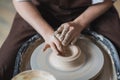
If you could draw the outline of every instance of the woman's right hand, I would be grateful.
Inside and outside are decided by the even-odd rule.
[[[45,39],[45,45],[43,49],[44,52],[47,48],[51,48],[53,51],[53,52],[59,55],[62,55],[63,51],[61,42],[53,35],[55,34],[51,35],[50,35],[46,38]]]
[[[22,16],[24,20],[28,22],[44,39],[46,44],[44,50],[45,50],[50,47],[51,49],[52,47],[52,49],[55,53],[59,53],[59,55],[62,51],[62,47],[60,46],[62,46],[59,40],[58,40],[52,35],[54,32],[54,30],[52,28],[46,21],[42,16],[40,12],[32,2],[26,1],[21,1],[23,2],[19,1],[13,0],[13,3],[18,13]],[[47,34],[46,32],[47,30]]]

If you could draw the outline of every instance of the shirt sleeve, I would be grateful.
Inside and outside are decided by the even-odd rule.
[[[92,4],[96,4],[104,2],[106,0],[92,0]],[[117,0],[112,0],[113,2]]]

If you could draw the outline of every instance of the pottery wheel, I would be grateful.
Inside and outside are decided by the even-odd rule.
[[[77,45],[81,50],[82,54],[84,54],[84,62],[80,64],[82,65],[76,66],[78,67],[72,70],[68,71],[61,70],[54,67],[53,66],[50,62],[50,56],[52,52],[52,50],[50,48],[48,49],[44,52],[43,51],[44,43],[40,44],[33,52],[32,56],[31,57],[30,64],[32,69],[34,70],[38,69],[36,70],[41,70],[46,71],[52,74],[56,79],[57,80],[87,80],[96,78],[99,74],[103,67],[104,63],[104,59],[103,54],[99,47],[90,40],[88,38],[82,37],[80,38],[79,38],[75,45]],[[83,59],[82,57],[81,59]]]

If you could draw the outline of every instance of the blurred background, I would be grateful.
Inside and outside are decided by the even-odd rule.
[[[6,38],[10,30],[14,17],[16,11],[15,10],[12,3],[12,0],[0,0],[0,48]],[[118,11],[120,16],[120,0],[117,0],[114,4]]]

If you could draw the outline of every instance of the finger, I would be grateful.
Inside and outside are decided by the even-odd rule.
[[[63,45],[66,46],[67,46],[68,42],[70,41],[72,37],[71,37],[73,29],[75,28],[71,27],[70,28],[68,32],[67,32],[63,41],[62,42]]]
[[[69,25],[64,25],[64,28],[59,38],[60,41],[63,41],[66,34],[69,30]]]
[[[55,38],[54,42],[56,46],[59,51],[60,52],[64,51],[63,50],[61,42],[57,39]]]
[[[50,49],[50,45],[49,44],[45,44],[44,49],[43,47],[43,52],[45,52],[49,47]]]
[[[71,45],[74,45],[76,42],[78,38],[75,38],[71,41]]]
[[[51,43],[50,46],[54,53],[59,54],[59,53],[54,43]]]
[[[55,36],[59,34],[61,34],[57,31],[55,31],[54,34]]]
[[[72,37],[71,35],[68,41],[65,42],[67,43],[64,43],[65,45],[66,46],[70,44],[71,44],[72,40],[73,42],[74,36],[73,34]]]
[[[61,43],[56,36],[58,35],[54,36],[53,35],[55,46],[56,46],[59,53],[59,55],[63,55],[64,54],[63,49],[63,47]]]
[[[57,31],[54,32],[54,37],[56,37],[58,39],[60,36],[59,32],[58,34]]]
[[[55,35],[58,40],[60,36],[60,35],[61,34],[57,34]]]
[[[57,30],[56,33],[61,33],[63,31],[64,27],[62,24]]]

